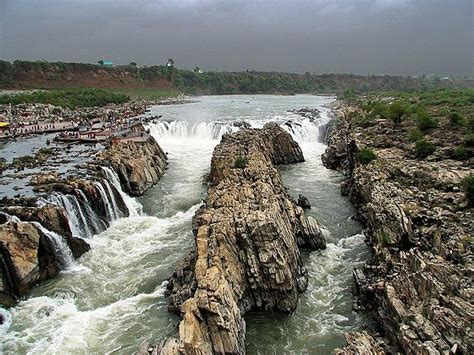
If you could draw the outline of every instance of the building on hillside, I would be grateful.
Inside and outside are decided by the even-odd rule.
[[[114,65],[112,61],[104,60],[99,60],[98,62],[101,66],[106,67],[113,67]]]

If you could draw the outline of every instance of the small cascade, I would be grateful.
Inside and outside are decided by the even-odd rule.
[[[0,215],[5,217],[4,218],[9,222],[13,222],[18,223],[22,221],[16,216],[13,216],[7,213],[3,212],[0,211]]]
[[[120,194],[129,212],[129,216],[137,216],[142,214],[142,205],[134,198],[133,198],[123,191],[117,173],[112,169],[108,167],[102,167],[102,169],[106,175],[107,179],[115,188]]]
[[[64,269],[73,263],[74,261],[73,255],[68,245],[63,237],[56,233],[47,229],[37,222],[30,222],[33,224],[40,230],[42,234],[48,238],[52,244],[58,261],[58,266]]]
[[[76,189],[76,193],[80,195],[82,199],[88,221],[90,221],[92,229],[93,229],[93,234],[95,234],[99,233],[107,228],[107,226],[102,219],[100,219],[96,213],[91,208],[89,200],[83,191],[79,189]]]
[[[106,214],[107,220],[111,221],[117,218],[117,216],[116,216],[110,200],[104,188],[100,182],[96,181],[94,184],[96,187],[106,208]]]
[[[111,186],[108,180],[107,179],[103,179],[103,183],[110,197],[110,204],[112,208],[114,216],[115,216],[114,219],[119,219],[117,218],[123,217],[123,214],[118,207],[114,191]]]
[[[89,226],[88,221],[85,217],[81,205],[75,196],[71,195],[64,195],[57,193],[50,196],[49,201],[54,204],[60,207],[64,208],[67,215],[71,230],[74,237],[81,238],[85,237],[88,238],[92,237],[93,234]]]

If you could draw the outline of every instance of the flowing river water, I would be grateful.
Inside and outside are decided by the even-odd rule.
[[[8,354],[73,354],[96,353],[131,354],[150,342],[157,342],[175,331],[179,318],[167,311],[167,301],[163,294],[166,280],[173,271],[176,263],[194,246],[190,221],[207,193],[202,177],[208,172],[213,149],[224,133],[240,129],[234,123],[245,121],[257,128],[270,121],[278,121],[300,143],[306,162],[280,167],[281,174],[290,194],[296,196],[300,193],[307,196],[313,207],[307,213],[317,219],[323,227],[328,243],[327,250],[304,254],[309,276],[309,288],[302,296],[296,312],[291,315],[252,313],[246,315],[247,329],[247,354],[329,354],[334,348],[343,345],[343,332],[361,329],[366,320],[351,310],[351,274],[353,267],[364,262],[369,257],[360,226],[350,218],[354,212],[348,201],[340,195],[341,175],[323,168],[320,157],[326,147],[318,141],[318,127],[328,121],[328,105],[333,98],[304,95],[293,96],[241,95],[236,96],[207,96],[197,98],[197,102],[181,105],[153,106],[148,115],[164,115],[160,121],[149,125],[151,133],[168,154],[169,168],[159,183],[138,199],[127,198],[126,203],[132,212],[130,217],[116,219],[107,230],[86,240],[91,244],[91,250],[71,265],[57,277],[38,286],[29,297],[8,311],[0,309],[6,320],[0,327],[0,352]],[[312,120],[287,111],[304,107],[316,108],[321,111],[320,117]]]

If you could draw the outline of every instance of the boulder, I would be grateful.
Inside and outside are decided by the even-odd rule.
[[[120,180],[123,190],[133,196],[141,196],[148,189],[158,182],[164,173],[167,163],[167,157],[165,153],[153,137],[147,135],[147,139],[143,142],[127,141],[123,142],[119,141],[113,144],[97,156],[97,163],[100,165],[108,166],[115,170]]]
[[[40,229],[33,223],[10,219],[4,223],[0,224],[0,261],[1,265],[0,290],[0,304],[7,306],[11,306],[15,304],[20,297],[26,294],[39,282],[56,275],[60,271],[59,262],[54,249],[54,245]]]

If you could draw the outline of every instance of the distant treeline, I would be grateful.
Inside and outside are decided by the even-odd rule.
[[[140,67],[133,65],[111,67],[104,67],[99,65],[78,63],[14,61],[13,63],[0,60],[0,87],[49,88],[56,88],[77,86],[88,87],[121,88],[173,87],[185,92],[193,94],[204,94],[275,93],[284,94],[307,93],[342,93],[349,92],[362,93],[374,91],[415,91],[442,88],[452,88],[473,87],[473,82],[464,80],[442,80],[438,78],[389,76],[338,74],[315,74],[307,73],[303,74],[249,71],[241,72],[201,72],[197,70],[185,70],[167,66],[148,66]]]

